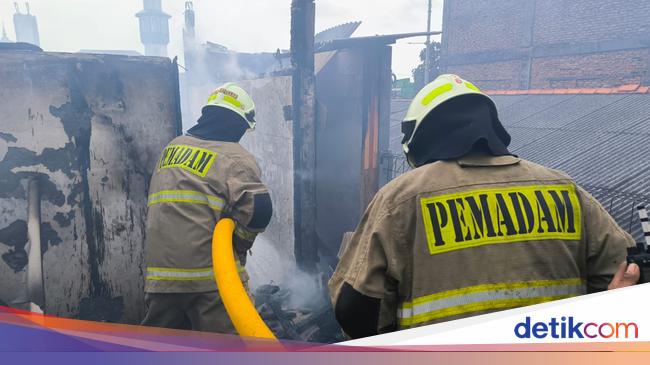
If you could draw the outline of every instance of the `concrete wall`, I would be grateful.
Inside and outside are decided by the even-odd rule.
[[[292,122],[284,119],[283,107],[291,105],[291,77],[285,76],[239,82],[243,88],[249,92],[256,104],[256,117],[257,123],[255,131],[248,132],[242,140],[241,144],[255,156],[262,171],[262,178],[270,191],[274,209],[272,220],[264,233],[256,239],[247,268],[251,277],[251,287],[272,282],[282,282],[287,280],[287,276],[292,274],[296,267],[294,248],[293,197],[293,171]]]
[[[650,84],[650,44],[647,37],[650,26],[650,2],[626,0],[446,0],[443,15],[443,68],[473,80],[481,87],[488,89],[564,88],[607,87],[631,83]]]
[[[143,242],[147,192],[150,174],[163,146],[180,131],[180,116],[176,66],[169,59],[32,52],[6,51],[0,53],[0,222],[0,299],[10,303],[25,301],[25,270],[27,265],[26,200],[26,181],[38,177],[42,195],[41,231],[46,314],[131,323],[138,323],[143,313]]]

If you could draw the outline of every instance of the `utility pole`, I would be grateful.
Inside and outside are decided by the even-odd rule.
[[[314,57],[315,5],[314,0],[292,0],[291,11],[291,62],[293,71],[292,80],[293,155],[294,169],[294,253],[299,267],[308,271],[313,271],[318,260],[315,225],[316,216],[315,185],[315,90]]]
[[[425,49],[425,60],[424,81],[424,85],[428,84],[430,80],[429,81],[430,74],[429,76],[430,62],[430,54],[429,50],[430,44],[430,34],[427,34],[426,38]],[[431,33],[431,18],[432,4],[432,0],[428,0],[428,5],[427,28],[427,33]]]

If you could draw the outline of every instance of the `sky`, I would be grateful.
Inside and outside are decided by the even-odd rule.
[[[143,53],[143,47],[139,40],[138,22],[134,14],[143,8],[142,0],[30,0],[31,13],[37,16],[42,48],[47,51],[76,52],[83,49],[100,50],[135,50]],[[212,0],[194,0],[197,26],[197,37],[201,40],[222,44],[233,50],[245,52],[274,51],[278,48],[288,49],[290,41],[290,0],[246,0],[234,1]],[[354,35],[359,36],[425,31],[427,22],[427,0],[316,0],[316,32],[338,24],[353,21],[363,21]],[[411,71],[420,62],[418,56],[423,47],[424,37],[399,40],[393,47],[393,72],[400,78],[411,76]],[[178,55],[182,63],[182,37],[184,0],[162,0],[163,10],[172,16],[170,20],[170,42],[167,53],[171,57]],[[15,12],[14,0],[0,0],[0,22],[4,23],[9,38],[15,40],[12,16]],[[442,0],[433,0],[432,13],[432,30],[440,30],[442,21]],[[19,4],[21,11],[25,13],[25,0],[20,0]]]

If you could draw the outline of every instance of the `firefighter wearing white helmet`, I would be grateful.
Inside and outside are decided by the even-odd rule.
[[[214,90],[208,98],[197,124],[185,134],[174,139],[164,148],[152,175],[148,205],[145,248],[146,267],[145,296],[146,312],[143,325],[181,329],[191,329],[223,333],[236,333],[218,293],[212,268],[211,241],[216,222],[226,216],[237,222],[233,240],[242,281],[247,282],[248,276],[244,268],[247,254],[257,234],[263,231],[268,224],[272,214],[272,206],[269,192],[261,180],[261,173],[254,157],[238,143],[245,132],[255,128],[255,106],[249,94],[236,84],[227,83]]]
[[[235,83],[229,82],[214,90],[209,97],[205,106],[215,106],[225,108],[232,111],[244,119],[249,126],[251,130],[255,130],[255,105],[248,93]]]
[[[471,83],[455,75],[442,75],[421,90],[412,102],[403,123],[403,147],[409,162],[414,169],[388,183],[377,193],[345,247],[329,286],[336,317],[346,333],[354,338],[441,322],[635,284],[640,272],[635,264],[626,266],[626,247],[635,245],[632,237],[620,228],[600,204],[564,173],[519,158],[508,151],[510,137],[499,120],[494,102]]]

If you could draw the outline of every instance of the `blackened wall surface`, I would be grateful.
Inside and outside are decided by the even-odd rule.
[[[634,83],[648,84],[650,63],[650,39],[647,35],[650,28],[650,2],[627,0],[445,0],[443,20],[443,68],[473,80],[481,87],[494,90],[502,89],[606,87]]]
[[[164,58],[153,58],[8,51],[0,54],[0,205],[0,298],[6,302],[17,304],[28,299],[25,294],[26,242],[26,180],[38,177],[42,195],[41,232],[46,313],[61,316],[131,323],[138,323],[143,312],[143,244],[147,194],[150,175],[163,147],[179,130],[178,90],[176,66]]]
[[[316,227],[320,257],[332,265],[338,253],[344,233],[354,230],[371,199],[386,180],[381,172],[383,160],[381,156],[389,147],[390,88],[391,83],[390,74],[391,48],[384,46],[368,45],[364,47],[344,49],[329,53],[317,53],[316,93],[318,104],[316,136],[316,198],[317,210]]]

